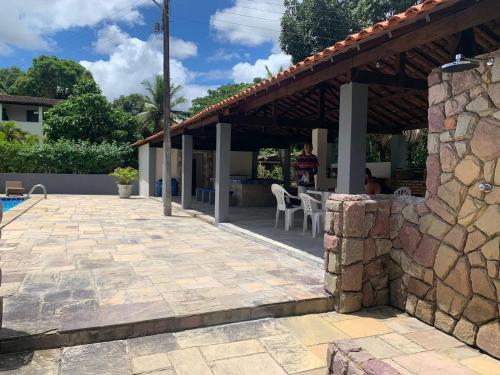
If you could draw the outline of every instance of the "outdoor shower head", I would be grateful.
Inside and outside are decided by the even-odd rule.
[[[467,58],[460,54],[455,55],[455,61],[445,64],[441,66],[442,71],[446,73],[454,73],[461,72],[477,68],[479,67],[479,62],[484,61],[481,59]],[[486,60],[488,66],[492,65],[493,61],[491,58]]]

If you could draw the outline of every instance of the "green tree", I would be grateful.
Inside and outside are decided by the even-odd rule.
[[[162,75],[157,75],[152,82],[146,80],[142,83],[148,94],[144,96],[145,101],[144,110],[135,116],[139,123],[139,132],[144,135],[146,135],[160,131],[162,129],[163,107],[163,101],[164,83]],[[179,106],[187,102],[186,98],[179,94],[183,87],[179,85],[170,85],[170,102],[171,110],[170,119],[172,124],[178,123],[184,120],[188,116],[185,112],[178,109]]]
[[[294,64],[326,48],[345,38],[349,34],[356,32],[363,28],[385,19],[391,15],[403,11],[418,2],[414,0],[346,0],[342,1],[336,0],[284,0],[285,11],[281,21],[281,29],[280,42],[282,50],[291,55]]]
[[[73,140],[80,140],[97,143],[108,142],[128,143],[134,141],[137,124],[134,117],[120,109],[114,108],[101,93],[96,83],[91,79],[84,79],[74,86],[73,94],[68,99],[57,104],[46,112],[44,124],[44,134],[49,141],[56,141],[60,139]]]
[[[12,67],[0,69],[0,94],[15,94],[13,86],[16,81],[20,77],[24,74],[21,69],[13,65]]]
[[[38,138],[34,135],[22,130],[17,127],[15,122],[11,121],[6,122],[0,122],[0,142],[16,142],[32,144],[37,143]]]
[[[36,96],[41,97],[61,99],[66,99],[72,94],[73,86],[78,82],[84,78],[93,80],[91,74],[82,66],[75,61],[60,59],[54,56],[41,56],[33,59],[32,65],[28,70],[26,74],[22,75],[18,78],[13,86],[14,92],[18,95]]]
[[[113,105],[115,108],[119,108],[130,114],[134,116],[144,111],[145,104],[145,100],[144,95],[135,93],[128,95],[122,95],[118,98],[113,101]]]
[[[194,115],[200,112],[206,108],[230,97],[238,93],[251,86],[251,84],[241,83],[236,84],[231,84],[223,85],[213,90],[208,90],[208,94],[206,96],[197,98],[192,101],[192,106],[189,111],[190,115]]]

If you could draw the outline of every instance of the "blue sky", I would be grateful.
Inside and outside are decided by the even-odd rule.
[[[30,0],[16,0],[3,5],[0,15],[0,67],[18,66],[26,70],[31,64],[32,58],[44,54],[76,60],[90,70],[106,95],[111,99],[123,94],[142,91],[140,82],[161,71],[161,36],[153,33],[154,23],[161,20],[161,10],[150,0],[54,0],[50,1]],[[173,82],[184,85],[184,95],[190,99],[205,94],[206,90],[224,83],[249,81],[256,76],[264,76],[266,64],[274,71],[289,65],[291,59],[278,48],[279,22],[283,9],[282,0],[171,0],[171,73]]]

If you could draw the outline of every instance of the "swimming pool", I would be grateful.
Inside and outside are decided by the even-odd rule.
[[[18,198],[2,197],[0,200],[2,203],[2,210],[4,213],[8,211],[12,208],[18,205],[27,199],[25,198]]]

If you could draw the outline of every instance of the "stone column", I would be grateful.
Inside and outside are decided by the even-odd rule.
[[[151,147],[148,143],[139,147],[139,195],[143,197],[155,196],[155,175],[156,169],[155,165],[156,161],[156,157],[155,148]]]
[[[328,187],[326,183],[327,176],[326,175],[327,153],[327,147],[328,129],[312,129],[312,137],[313,153],[317,156],[319,164],[318,172],[315,178],[315,184],[317,189],[327,189]]]
[[[366,195],[353,195],[333,194],[327,204],[327,210],[324,242],[325,248],[325,289],[334,295],[335,310],[342,313],[356,311],[364,307],[387,304],[389,300],[387,265],[391,248],[389,220],[391,200],[386,198],[375,202]]]
[[[364,184],[366,161],[366,145],[367,123],[368,95],[368,86],[364,84],[350,83],[342,85],[340,89],[339,142],[338,172],[337,185],[337,193],[354,194],[364,193]]]
[[[192,135],[183,134],[182,137],[182,198],[182,207],[186,209],[191,208],[192,200],[192,171],[193,149],[193,139]]]
[[[408,147],[407,142],[405,136],[401,134],[393,134],[391,138],[391,176],[394,177],[395,175],[396,169],[407,169]]]
[[[216,131],[216,167],[215,190],[215,222],[217,223],[227,222],[229,218],[229,202],[230,180],[230,164],[231,142],[231,124],[223,123],[218,123]]]

